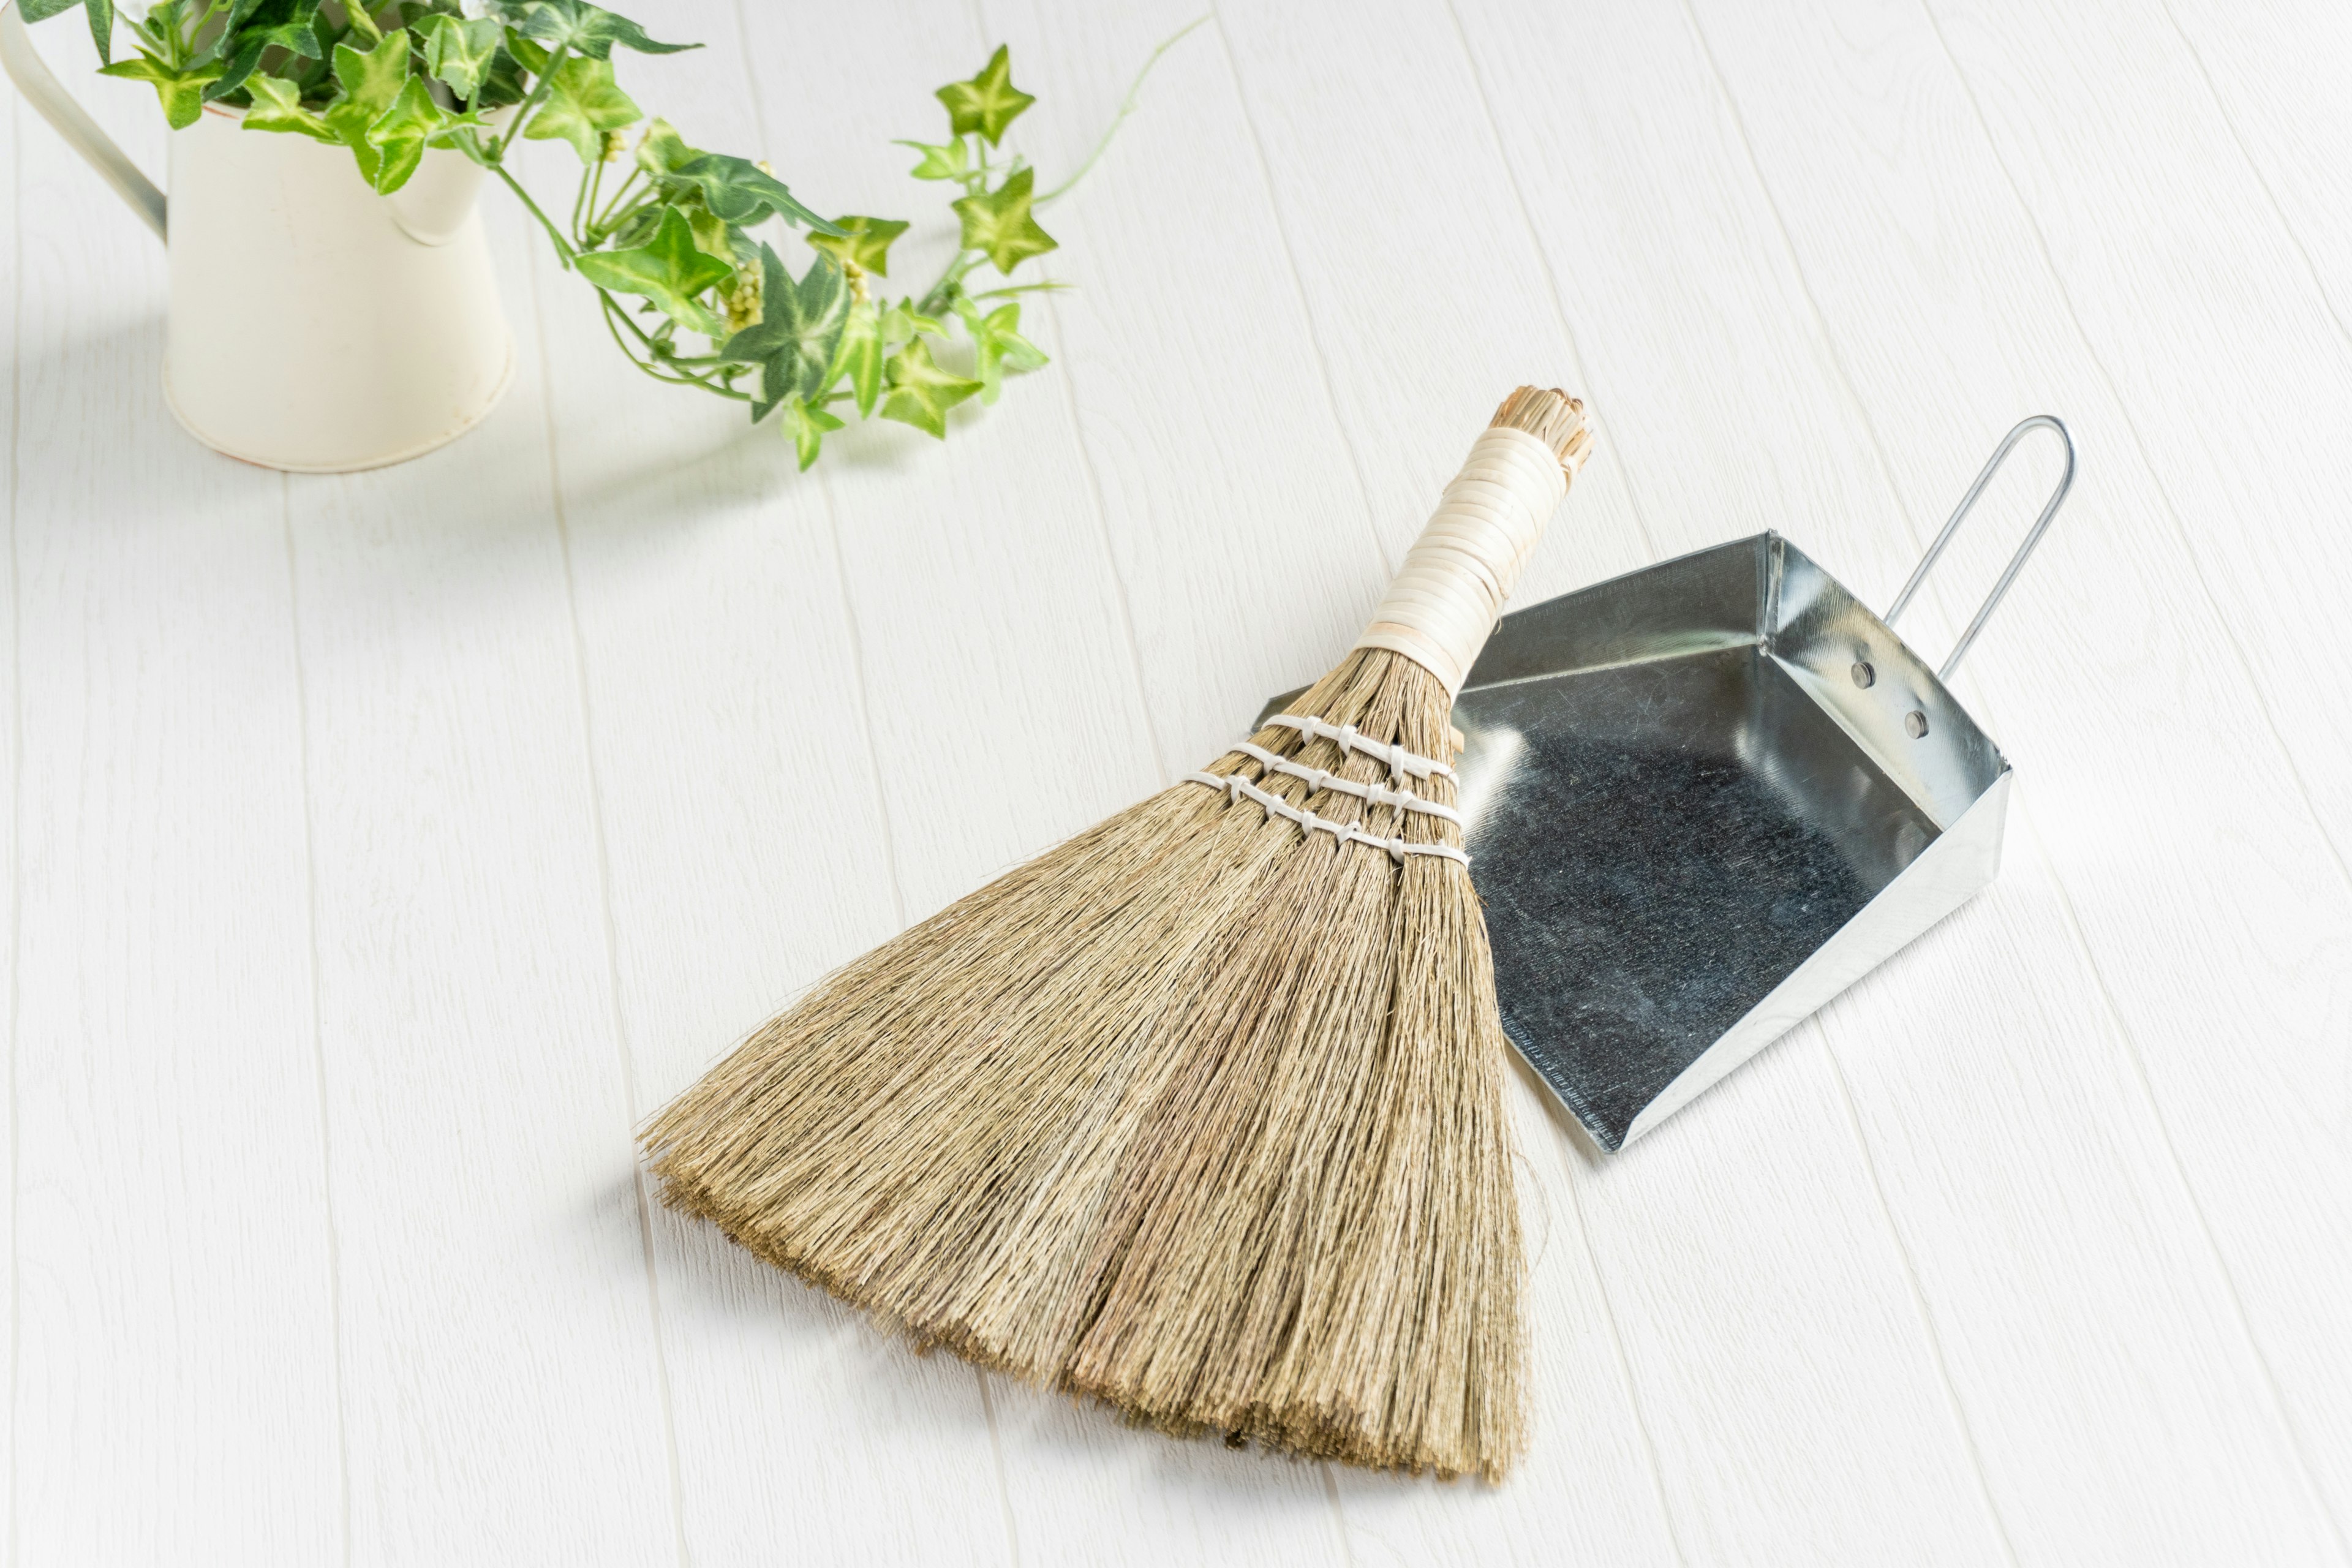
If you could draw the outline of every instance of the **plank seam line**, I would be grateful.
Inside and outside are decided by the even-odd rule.
[[[2097,986],[2100,1005],[2123,1047],[2123,1055],[2150,1110],[2181,1194],[2214,1260],[2217,1275],[2234,1312],[2248,1352],[2261,1373],[2316,1512],[2328,1526],[2342,1559],[2352,1562],[2352,1554],[2305,1445],[2304,1437],[2269,1358],[2260,1343],[2241,1291],[2204,1205],[2186,1171],[2150,1078],[2137,1037],[2092,953],[2069,889],[2045,858],[2044,864],[2070,935]],[[2039,845],[2042,837],[2022,797],[2014,804]]]
[[[1980,1445],[1958,1392],[1916,1261],[1896,1224],[1849,1083],[1818,1012],[1807,1021],[1824,1055],[1868,1182],[1895,1249],[1949,1410],[1971,1465],[1989,1519],[2009,1563],[2015,1568],[2021,1562],[2006,1521],[1992,1491]]]
[[[1327,413],[1347,455],[1357,484],[1364,518],[1385,577],[1392,580],[1398,570],[1385,542],[1358,447],[1343,416],[1315,311],[1300,270],[1265,144],[1250,109],[1248,89],[1221,11],[1213,4],[1211,10],[1219,46],[1233,82],[1235,106],[1254,154],[1294,293],[1326,395]],[[1338,1531],[1343,1561],[1351,1562],[1346,1510],[1328,1461],[1318,1461],[1325,1483],[1326,1497]]]
[[[1874,420],[1807,275],[1788,225],[1769,181],[1765,178],[1742,115],[1690,0],[1682,0],[1685,16],[1748,167],[1751,179],[1769,215],[1786,261],[1812,321],[1815,336],[1833,369],[1840,390],[1860,425],[1883,486],[1915,549],[1921,547],[1921,535],[1903,502],[1901,489]],[[1931,584],[1928,593],[1941,601],[1936,586]]]
[[[1337,1479],[1331,1465],[1327,1462],[1319,1465],[1324,1489],[1337,1537],[1340,1562],[1344,1568],[1354,1568],[1355,1562]]]
[[[1009,1478],[994,1400],[986,1372],[976,1366],[970,1369],[979,1394],[984,1417],[990,1436],[994,1469],[999,1487],[1001,1513],[1006,1534],[1010,1563],[1016,1568],[1020,1563],[1017,1523],[1011,1500]]]
[[[2305,1478],[2336,1540],[2340,1557],[2352,1561],[2352,1546],[2318,1479],[2318,1471],[2273,1365],[2262,1347],[2235,1277],[2185,1166],[2135,1036],[2123,1024],[2123,1015],[2077,918],[2071,893],[2053,865],[2053,880],[2085,961],[2129,1050],[2131,1061],[2153,1108],[2172,1165],[2213,1253],[2249,1345],[2266,1380]],[[2197,557],[2176,506],[2110,369],[2092,342],[2037,217],[2003,154],[1973,84],[1951,47],[1928,0],[1919,0],[1920,10],[1976,120],[1989,153],[2008,184],[2085,352],[2106,385],[2184,550],[2193,563]],[[2352,887],[2352,872],[2326,829],[2232,626],[2207,588],[2209,609],[2227,638],[2311,816],[2347,885]],[[2203,588],[2202,568],[2195,574]]]
[[[849,662],[877,810],[884,866],[899,931],[908,924],[886,782],[880,757],[860,629],[844,552],[838,512],[826,475],[817,473],[817,488],[824,508],[850,658]],[[1013,1568],[1019,1565],[1018,1540],[1003,1445],[985,1373],[976,1366],[970,1368],[987,1423],[1001,1511]],[[771,141],[761,79],[749,62],[757,58],[742,0],[733,0],[732,6],[746,84],[756,128],[762,146]],[[979,0],[973,0],[974,14],[984,32],[985,19],[979,15]]]
[[[1213,6],[1210,14],[1233,86],[1237,111],[1252,149],[1294,294],[1326,395],[1327,413],[1347,455],[1358,487],[1366,523],[1386,579],[1393,579],[1398,570],[1381,531],[1378,517],[1358,449],[1342,416],[1330,366],[1288,231],[1265,147],[1249,108],[1247,89],[1221,14]]]
[[[689,1568],[682,1470],[667,1348],[654,1223],[646,1174],[634,1157],[634,1138],[640,1111],[636,1069],[625,1007],[604,793],[597,762],[588,655],[563,489],[552,390],[556,384],[547,353],[548,332],[537,249],[526,269],[541,378],[541,407],[550,482],[550,501],[562,567],[593,856],[606,961],[609,1016],[618,1058],[625,1111],[631,1136],[631,1174],[646,1287],[653,1358],[669,1485],[671,1521],[680,1568]]]
[[[1570,316],[1557,274],[1532,215],[1517,167],[1502,137],[1491,98],[1455,0],[1446,0],[1446,12],[1462,54],[1496,157],[1519,213],[1526,236],[1540,272],[1583,392],[1600,416],[1605,419],[1609,402],[1598,386]],[[1633,465],[1616,444],[1605,440],[1605,425],[1600,456],[1604,461],[1612,451],[1624,477],[1628,502],[1649,562],[1661,560],[1633,477]]]
[[[1990,153],[2009,184],[2085,353],[2096,369],[2124,420],[2182,550],[2196,570],[2191,574],[2207,601],[2212,622],[2221,629],[2246,679],[2249,693],[2273,735],[2284,767],[2347,889],[2352,889],[2352,867],[2313,795],[2302,770],[2270,703],[2268,693],[2233,625],[2214,596],[2193,541],[2116,380],[2092,341],[2035,215],[2000,151],[1979,100],[1926,0],[1919,3],[1977,120]]]
[[[1657,1446],[1643,1413],[1628,1352],[1582,1205],[1575,1149],[1562,1137],[1552,1140],[1559,1156],[1587,1268],[1609,1332],[1622,1387],[1652,1485],[1662,1527],[1677,1563],[1688,1568],[1689,1556],[1680,1537]],[[1446,9],[1490,135],[1554,306],[1555,315],[1579,374],[1597,406],[1608,405],[1591,375],[1568,312],[1556,273],[1535,222],[1515,164],[1501,137],[1492,101],[1455,0],[1446,0]],[[1659,558],[1634,482],[1633,464],[1622,464],[1629,502],[1644,548],[1653,562]]]
[[[312,1058],[319,1121],[321,1192],[327,1258],[329,1323],[336,1423],[340,1522],[343,1563],[348,1566],[354,1554],[348,1414],[343,1360],[345,1345],[341,1283],[341,1242],[334,1197],[331,1100],[325,1043],[315,814],[308,702],[309,685],[302,648],[302,620],[292,513],[291,476],[280,474],[281,528],[288,576],[288,605],[302,819]]]
[[[23,604],[19,532],[22,447],[24,254],[22,124],[19,96],[12,93],[9,101],[11,157],[12,283],[9,542],[11,619],[11,718],[9,1055],[8,1058],[9,1283],[7,1454],[8,1477],[7,1562],[19,1562],[19,1398],[21,1300],[20,1214],[21,1155],[17,1076],[21,1017],[24,766]]]
[[[1843,395],[1861,427],[1885,493],[1916,548],[1920,535],[1906,506],[1882,439],[1804,268],[1785,216],[1761,166],[1743,116],[1691,0],[1682,0],[1685,20],[1747,163],[1750,178],[1769,216],[1785,260],[1811,317],[1814,334],[1831,364]],[[1810,1021],[1825,1054],[1880,1214],[1883,1227],[1895,1251],[1927,1341],[1929,1357],[1960,1438],[1987,1516],[2012,1568],[2020,1563],[2014,1542],[1995,1499],[1981,1448],[1968,1420],[1911,1256],[1890,1207],[1845,1078],[1817,1016]]]
[[[1978,121],[1988,148],[2011,190],[2012,197],[2034,235],[2045,266],[2067,307],[2069,313],[2086,354],[2098,368],[2118,409],[2124,416],[2127,427],[2133,428],[2135,440],[2138,445],[2142,459],[2160,494],[2164,494],[2168,514],[2172,520],[2177,532],[2183,533],[2183,548],[2194,558],[2194,552],[2189,550],[2177,514],[2173,510],[2170,496],[2164,489],[2162,480],[2156,473],[2144,444],[2140,443],[2137,430],[2113,379],[2107,373],[2104,362],[2096,353],[2074,307],[2071,294],[2066,289],[2047,247],[2046,239],[2042,233],[2040,226],[2007,164],[1994,142],[1989,123],[1985,120],[1981,107],[1977,100],[1972,85],[1969,81],[1957,58],[1950,49],[1927,0],[1920,0],[1921,9],[1937,38],[1938,44],[1964,92]],[[1821,310],[1801,261],[1797,256],[1792,239],[1776,199],[1773,195],[1769,183],[1764,179],[1742,117],[1731,94],[1712,49],[1698,21],[1691,0],[1684,0],[1685,10],[1716,79],[1717,87],[1749,161],[1751,172],[1779,229],[1783,246],[1789,256],[1790,265],[1796,275],[1801,288],[1814,316],[1817,328],[1848,395],[1860,409],[1860,399],[1847,370],[1843,357],[1828,325],[1825,315]],[[2315,1473],[2307,1456],[2304,1453],[2301,1436],[2280,1394],[2275,1377],[2271,1372],[2267,1361],[2262,1357],[2259,1347],[2254,1345],[2251,1320],[2247,1315],[2234,1279],[2228,1268],[2227,1262],[2219,1247],[2218,1240],[2205,1218],[2201,1206],[2195,1202],[2193,1192],[2189,1187],[2185,1167],[2181,1163],[2172,1137],[2171,1130],[2159,1104],[2155,1099],[2151,1088],[2149,1091],[2149,1104],[2168,1157],[2172,1163],[2176,1179],[2181,1183],[2185,1192],[2190,1192],[2192,1211],[2196,1213],[2215,1261],[2233,1305],[2239,1314],[2241,1330],[2247,1337],[2250,1346],[2253,1346],[2257,1363],[2263,1369],[2266,1379],[2271,1383],[2273,1399],[2277,1400],[2283,1425],[2296,1450],[2298,1458],[2305,1469],[2305,1480],[2316,1495],[2317,1489]],[[2347,870],[2343,858],[2320,818],[2314,803],[2274,720],[2264,703],[2263,710],[2290,775],[2294,778],[2298,790],[2302,794],[2306,811],[2311,816],[2323,841],[2327,844],[2336,859],[2339,871],[2345,874],[2348,882],[2352,882],[2352,871]],[[1918,542],[1918,531],[1911,518],[1907,508],[1903,505],[1901,489],[1895,480],[1874,423],[1865,409],[1861,409],[1861,416],[1875,458],[1880,468],[1882,476],[1894,500],[1897,514],[1903,517],[1906,530],[1911,533],[1915,543]],[[2200,573],[2200,589],[2205,594],[2215,622],[2221,626],[2228,637],[2250,684],[2254,686],[2258,703],[2262,700],[2259,680],[2255,679],[2252,669],[2237,640],[2234,630],[2211,597],[2210,588],[2205,587]],[[2108,993],[2108,984],[2086,942],[2079,947],[2084,961],[2105,996]],[[1988,1507],[1992,1506],[1988,1479],[1984,1477],[1981,1458],[1971,1436],[1969,1443],[1971,1458],[1977,1463],[1980,1487],[1985,1486]],[[2054,862],[2048,868],[2055,886],[2059,887],[2062,901],[2066,905],[2070,921],[2074,919],[2071,897],[2067,894]],[[2336,1536],[2340,1552],[2344,1549],[2345,1538],[2332,1513],[2326,1507],[2324,1499],[2318,1499],[2321,1510]],[[2132,1043],[2134,1069],[2142,1073],[2145,1086],[2144,1065],[2138,1060],[2136,1043]],[[1957,1393],[1949,1390],[1948,1374],[1938,1350],[1937,1360],[1939,1371],[1945,1371],[1948,1383],[1948,1391],[1957,1402]],[[1886,1216],[1890,1233],[1895,1229],[1890,1210]],[[2003,1527],[2003,1541],[2007,1545],[2007,1532]],[[1996,1508],[1993,1514],[1998,1525],[1999,1514]],[[2126,1032],[2124,1038],[2130,1043],[2130,1036]],[[1874,1165],[1872,1177],[1875,1180]],[[2112,999],[2110,995],[2108,999],[2112,1009]],[[1907,1253],[1905,1260],[1908,1268]]]
[[[1578,1153],[1567,1137],[1556,1137],[1551,1142],[1561,1162],[1590,1278],[1608,1330],[1628,1409],[1643,1454],[1658,1507],[1661,1523],[1677,1563],[1689,1568],[1690,1559],[1681,1539],[1664,1479],[1663,1462],[1643,1411],[1614,1303],[1603,1275],[1581,1200]]]
[[[1120,569],[1109,519],[1109,507],[1097,466],[1088,445],[1076,395],[1075,379],[1066,354],[1055,362],[1064,395],[1066,414],[1094,503],[1097,529],[1136,689],[1140,715],[1160,784],[1165,788],[1172,778],[1150,698],[1129,591]],[[1049,290],[1041,297],[1058,347],[1067,343],[1057,308]]]
[[[2305,243],[2280,201],[2259,161],[2254,157],[2191,36],[2173,10],[2171,0],[2160,0],[2160,6],[2170,27],[2182,45],[2242,162],[2271,208],[2280,228],[2298,254],[2321,304],[2336,328],[2340,342],[2352,347],[2352,337]]]

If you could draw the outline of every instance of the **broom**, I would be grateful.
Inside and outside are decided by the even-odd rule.
[[[1559,393],[1521,387],[1496,413],[1354,650],[1299,700],[1211,766],[1018,868],[851,963],[751,1037],[652,1122],[643,1137],[667,1204],[713,1221],[741,1246],[931,1345],[1055,1388],[1100,1398],[1140,1424],[1385,1468],[1500,1478],[1523,1443],[1522,1254],[1502,1092],[1504,1049],[1487,941],[1453,805],[1451,703],[1504,598],[1590,445],[1582,404]]]

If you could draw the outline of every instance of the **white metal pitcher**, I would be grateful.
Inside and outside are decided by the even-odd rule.
[[[209,106],[194,125],[170,136],[169,203],[63,89],[40,58],[14,5],[0,8],[0,61],[22,94],[167,243],[170,289],[163,379],[168,403],[183,426],[215,451],[269,468],[299,472],[344,472],[396,463],[442,447],[478,423],[498,401],[512,375],[513,347],[475,205],[485,171],[452,150],[429,150],[413,179],[389,197],[370,190],[347,151],[298,135],[244,132],[236,111]],[[267,361],[250,353],[252,322],[272,323]]]

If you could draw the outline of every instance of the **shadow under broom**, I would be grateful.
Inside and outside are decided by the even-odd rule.
[[[709,1218],[745,1247],[930,1344],[1044,1384],[1103,1399],[1139,1423],[1385,1468],[1500,1478],[1524,1443],[1522,1251],[1502,1089],[1506,1057],[1485,927],[1453,809],[1451,704],[1507,594],[1590,446],[1582,404],[1562,394],[1521,387],[1496,413],[1353,652],[1282,714],[1213,764],[969,895],[844,969],[753,1036],[649,1124],[644,1142],[668,1205]]]

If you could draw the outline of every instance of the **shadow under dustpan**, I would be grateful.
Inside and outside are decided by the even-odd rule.
[[[1944,685],[2055,515],[2074,479],[2074,447],[2060,420],[2037,415],[2006,435],[1883,619],[1794,544],[1772,531],[1716,546],[1512,613],[1500,620],[1457,699],[1454,720],[1467,742],[1455,765],[1465,837],[1492,937],[1503,1026],[1528,1064],[1606,1152],[1642,1135],[1967,900],[1997,873],[2011,775],[2009,763]],[[2064,444],[2065,471],[2026,539],[1940,669],[1932,669],[1891,628],[2009,451],[2032,428],[2049,427]]]

